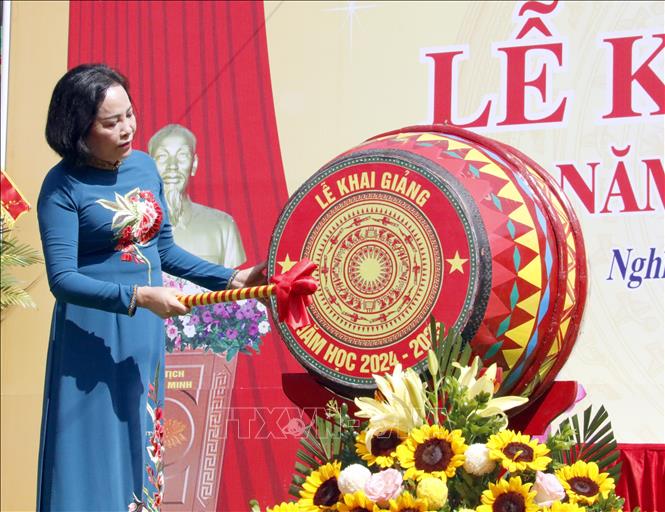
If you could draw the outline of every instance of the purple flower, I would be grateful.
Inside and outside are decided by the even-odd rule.
[[[221,303],[217,303],[213,305],[213,310],[214,314],[219,315],[220,315],[226,312],[226,309],[225,304]]]
[[[258,334],[258,328],[256,324],[251,324],[248,329],[248,332],[249,336],[254,336]]]
[[[253,316],[254,312],[254,308],[252,303],[247,303],[241,307],[240,311],[242,314],[244,318],[250,318]]]
[[[181,349],[181,339],[180,335],[178,335],[175,340],[174,343],[175,348],[179,350]]]
[[[190,317],[190,324],[192,325],[196,325],[200,323],[200,318],[198,315],[192,314]]]
[[[235,329],[227,329],[226,332],[226,337],[230,339],[236,339],[238,335],[238,331]]]
[[[244,319],[244,315],[242,311],[237,311],[235,314],[235,318],[239,320],[240,320]]]
[[[213,317],[210,311],[204,311],[202,315],[202,320],[203,318],[204,323],[209,324],[213,321]]]

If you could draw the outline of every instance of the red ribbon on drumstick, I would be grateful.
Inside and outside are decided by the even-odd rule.
[[[312,302],[312,295],[318,288],[318,284],[311,274],[318,268],[316,264],[307,259],[303,259],[285,273],[271,277],[271,284],[259,286],[220,291],[214,291],[197,294],[179,296],[178,300],[185,305],[190,307],[225,302],[230,302],[247,299],[264,298],[275,296],[279,321],[284,322],[292,329],[297,329],[311,323],[307,308]]]

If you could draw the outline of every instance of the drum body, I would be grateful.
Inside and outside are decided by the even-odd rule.
[[[304,257],[319,265],[315,275],[321,284],[310,309],[314,324],[296,331],[280,324],[279,332],[296,358],[326,385],[346,396],[368,393],[375,389],[372,374],[390,372],[397,363],[420,370],[426,367],[430,315],[447,327],[458,329],[487,366],[495,362],[505,370],[500,394],[539,395],[548,387],[567,358],[577,337],[586,295],[587,284],[585,254],[579,224],[567,200],[549,174],[516,149],[457,127],[437,125],[408,127],[374,137],[339,156],[315,173],[289,200],[275,228],[269,254],[269,272],[279,274]]]

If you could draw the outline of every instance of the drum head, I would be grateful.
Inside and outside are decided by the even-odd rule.
[[[420,370],[425,367],[427,351],[431,345],[429,331],[429,316],[459,331],[467,341],[473,337],[483,317],[491,286],[491,260],[487,235],[472,197],[455,177],[444,168],[418,155],[393,149],[374,149],[353,152],[334,161],[313,175],[290,199],[274,229],[269,258],[270,274],[286,272],[299,259],[308,258],[319,266],[314,276],[321,284],[309,309],[314,324],[295,331],[280,323],[280,333],[295,357],[322,381],[343,394],[355,394],[376,387],[372,375],[390,372],[397,363]]]

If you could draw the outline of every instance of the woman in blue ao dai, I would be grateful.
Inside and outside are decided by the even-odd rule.
[[[160,177],[150,156],[131,147],[137,125],[125,78],[104,65],[81,65],[67,72],[54,88],[45,132],[50,146],[64,158],[48,172],[43,183],[37,209],[49,284],[55,300],[46,370],[38,485],[37,509],[44,511],[109,511],[159,509],[163,494],[162,456],[163,424],[162,420],[164,351],[164,318],[189,312],[177,299],[174,290],[161,287],[162,270],[210,289],[234,288],[264,283],[263,265],[239,271],[205,262],[174,244]]]

